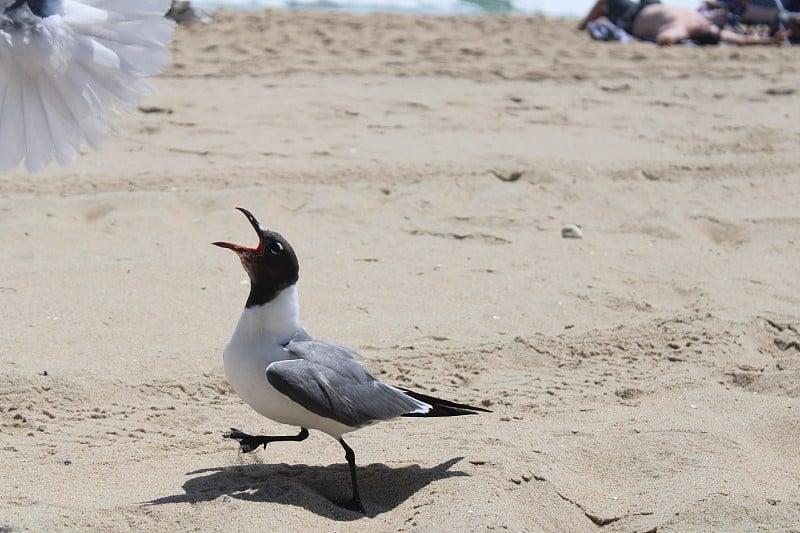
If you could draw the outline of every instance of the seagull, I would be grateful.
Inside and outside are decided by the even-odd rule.
[[[174,22],[164,16],[172,0],[0,0],[0,173],[16,168],[24,160],[28,172],[33,173],[43,170],[53,157],[63,166],[72,162],[79,155],[82,140],[97,150],[110,129],[108,113],[129,110],[152,90],[146,78],[161,71],[171,55],[165,46],[174,32]]]
[[[226,242],[215,242],[211,244],[235,251],[250,279],[250,290],[244,310],[223,353],[224,371],[237,394],[258,413],[274,421],[301,428],[298,434],[285,436],[252,436],[234,428],[223,436],[239,442],[241,451],[246,453],[276,441],[304,441],[312,429],[327,433],[343,447],[349,468],[352,488],[351,500],[339,504],[348,509],[365,514],[357,486],[355,455],[342,436],[363,427],[399,417],[430,417],[471,415],[487,409],[452,402],[382,383],[353,358],[358,355],[353,349],[313,338],[300,326],[297,285],[299,277],[298,259],[291,245],[278,233],[265,229],[247,209],[237,207],[247,218],[258,235],[258,245],[252,248]]]

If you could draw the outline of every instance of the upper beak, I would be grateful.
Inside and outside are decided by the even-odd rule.
[[[236,209],[242,212],[248,219],[255,230],[259,238],[259,242],[257,247],[253,248],[231,243],[218,241],[212,243],[213,245],[225,248],[230,249],[237,253],[242,253],[247,252],[255,255],[259,255],[263,254],[264,248],[264,242],[260,225],[256,218],[247,209],[240,207],[236,207]]]

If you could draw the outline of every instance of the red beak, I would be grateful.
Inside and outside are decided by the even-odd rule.
[[[256,218],[246,209],[237,206],[236,209],[242,212],[248,219],[255,230],[259,237],[259,242],[256,248],[245,247],[241,245],[225,242],[212,242],[213,245],[232,250],[238,254],[247,252],[256,255],[262,255],[265,247],[260,225]]]

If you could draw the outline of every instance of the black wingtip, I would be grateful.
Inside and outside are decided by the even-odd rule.
[[[454,402],[431,396],[420,393],[408,389],[398,388],[410,397],[428,404],[432,406],[431,410],[425,413],[410,413],[402,416],[413,417],[435,417],[452,416],[475,415],[481,412],[491,413],[492,411],[487,409]]]

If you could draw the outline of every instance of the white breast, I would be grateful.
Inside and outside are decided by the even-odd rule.
[[[266,369],[273,362],[295,358],[283,348],[300,329],[296,285],[283,290],[274,300],[261,306],[248,308],[244,310],[232,337],[224,350],[223,357],[225,374],[238,395],[258,413],[276,422],[323,431],[337,438],[344,433],[354,429],[310,412],[273,388],[266,380]]]

